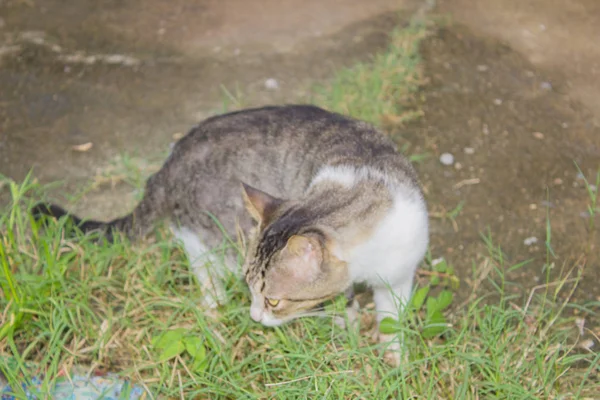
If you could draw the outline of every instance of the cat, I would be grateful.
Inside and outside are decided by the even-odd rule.
[[[174,237],[182,243],[196,277],[206,291],[205,304],[211,308],[222,301],[224,292],[220,276],[224,269],[208,271],[223,264],[235,272],[237,263],[232,250],[222,250],[219,255],[209,250],[222,243],[224,233],[233,236],[241,229],[247,239],[242,272],[251,294],[250,317],[266,326],[276,326],[298,317],[317,314],[315,307],[349,289],[356,282],[366,282],[373,290],[378,323],[386,316],[398,316],[398,307],[409,302],[416,268],[424,258],[429,239],[427,206],[414,169],[408,160],[398,153],[393,142],[370,124],[309,105],[287,105],[242,110],[205,119],[176,143],[162,168],[147,180],[144,197],[130,214],[109,222],[87,221],[75,216],[70,216],[83,232],[99,231],[109,239],[119,231],[132,238],[146,235],[159,220],[169,220]],[[37,217],[46,214],[56,217],[67,215],[65,210],[55,205],[39,204],[32,211]],[[391,348],[399,350],[397,341]]]

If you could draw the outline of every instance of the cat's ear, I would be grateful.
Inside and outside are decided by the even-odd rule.
[[[316,239],[301,235],[293,235],[288,241],[283,251],[285,256],[289,257],[288,261],[286,265],[289,270],[288,272],[296,279],[307,283],[315,281],[319,276],[321,272],[321,264],[323,259],[323,255],[320,243]]]
[[[272,215],[283,202],[283,200],[272,196],[262,191],[242,182],[242,194],[246,209],[254,220],[260,224],[265,223],[269,220]]]

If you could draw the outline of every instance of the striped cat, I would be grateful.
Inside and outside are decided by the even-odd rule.
[[[147,234],[158,220],[170,220],[174,235],[183,244],[196,277],[206,290],[206,304],[212,307],[222,300],[223,291],[217,259],[224,259],[227,268],[236,270],[235,256],[229,249],[219,256],[209,250],[223,242],[223,235],[216,218],[228,234],[234,236],[240,227],[248,239],[243,272],[252,296],[250,318],[267,326],[275,326],[301,316],[314,315],[316,306],[349,289],[356,282],[364,282],[372,287],[379,321],[387,315],[398,315],[398,303],[408,302],[416,268],[423,258],[428,244],[428,219],[426,205],[414,170],[408,161],[397,152],[393,142],[369,124],[311,106],[292,105],[244,110],[210,118],[195,127],[177,143],[161,170],[148,179],[144,198],[130,214],[108,222],[86,221],[70,216],[83,231],[100,231],[110,238],[118,230],[133,238]],[[59,206],[39,204],[33,211],[35,215],[48,214],[59,217],[67,213]]]

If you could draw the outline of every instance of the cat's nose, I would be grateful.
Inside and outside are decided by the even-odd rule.
[[[251,317],[254,321],[259,322],[262,320],[263,314],[263,310],[259,308],[257,308],[251,307],[250,313],[251,315]]]

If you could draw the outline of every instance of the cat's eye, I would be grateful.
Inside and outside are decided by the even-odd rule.
[[[280,300],[274,299],[272,299],[266,298],[265,301],[267,304],[268,305],[272,307],[276,307],[280,302]]]

